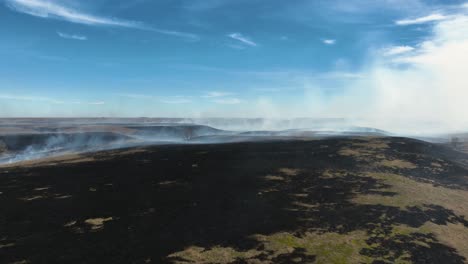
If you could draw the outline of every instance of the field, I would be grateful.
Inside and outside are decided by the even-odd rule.
[[[406,138],[376,137],[335,137],[326,139],[304,140],[297,139],[215,144],[146,146],[50,158],[3,166],[0,170],[0,262],[5,263],[301,263],[465,263],[468,258],[468,156],[443,146]]]

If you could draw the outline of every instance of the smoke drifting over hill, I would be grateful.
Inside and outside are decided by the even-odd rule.
[[[433,132],[443,130],[447,131],[462,130],[468,128],[466,106],[468,95],[468,78],[466,74],[466,65],[468,65],[468,17],[464,14],[451,17],[446,20],[437,23],[434,27],[432,37],[418,44],[413,51],[388,58],[379,56],[375,60],[368,73],[369,79],[357,84],[369,87],[372,92],[369,110],[366,114],[376,127],[398,131],[411,131],[420,132],[418,126],[429,129]]]
[[[312,119],[292,120],[235,119],[95,119],[0,119],[0,164],[7,164],[73,153],[93,152],[102,150],[151,145],[184,144],[216,144],[232,142],[246,142],[291,139],[311,139],[347,135],[386,135],[386,132],[371,128],[357,127],[351,127],[338,120],[316,120]]]
[[[375,127],[395,132],[409,134],[427,134],[468,130],[468,123],[466,107],[468,95],[468,79],[466,68],[468,64],[468,9],[462,9],[459,14],[445,17],[441,20],[433,23],[431,36],[410,47],[403,48],[393,47],[393,52],[389,52],[389,48],[376,48],[369,51],[368,61],[361,71],[355,73],[354,78],[350,78],[339,88],[343,91],[329,96],[319,80],[314,81],[312,77],[303,82],[304,91],[304,99],[292,105],[282,106],[267,99],[257,101],[256,108],[261,113],[271,113],[271,117],[305,116],[322,117],[341,117],[355,125]],[[393,27],[409,26],[411,25],[396,25]]]

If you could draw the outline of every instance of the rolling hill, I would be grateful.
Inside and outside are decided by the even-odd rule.
[[[212,144],[146,146],[50,158],[0,167],[0,262],[61,263],[465,263],[468,259],[468,155],[443,146],[413,139],[393,137],[335,137],[322,139],[298,139]]]

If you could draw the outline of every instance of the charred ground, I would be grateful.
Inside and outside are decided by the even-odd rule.
[[[224,144],[180,145],[144,147],[57,158],[0,168],[0,262],[63,263],[267,263],[392,263],[396,262],[439,263],[465,263],[468,258],[468,182],[467,155],[445,147],[407,138],[368,138],[341,137],[318,140],[289,140]]]

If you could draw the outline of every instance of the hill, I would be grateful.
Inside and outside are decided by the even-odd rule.
[[[291,139],[222,144],[168,145],[131,148],[51,158],[0,167],[0,262],[63,263],[350,263],[465,263],[468,257],[468,156],[443,146],[406,138],[374,137],[335,137],[318,140]]]

